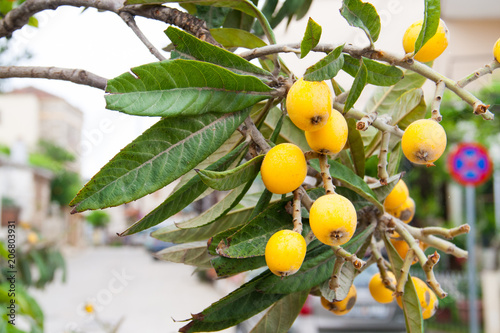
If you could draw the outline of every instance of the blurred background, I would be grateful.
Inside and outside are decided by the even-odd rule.
[[[155,260],[151,254],[171,245],[149,238],[150,230],[126,237],[116,236],[161,203],[176,184],[123,206],[71,216],[68,204],[83,184],[122,148],[159,119],[130,116],[106,110],[102,91],[66,82],[29,79],[0,80],[0,181],[1,241],[6,241],[8,221],[17,221],[17,254],[21,265],[18,279],[19,295],[25,299],[24,318],[19,321],[19,329],[36,332],[175,332],[184,324],[175,321],[187,319],[238,286],[256,272],[217,281],[212,271],[196,271],[191,267]],[[26,27],[16,32],[11,40],[0,39],[0,65],[53,66],[85,69],[107,78],[112,78],[155,59],[120,18],[113,14],[67,7],[38,14],[38,28]],[[477,257],[478,315],[485,333],[500,332],[500,257],[500,203],[500,162],[500,118],[487,123],[472,114],[472,108],[451,94],[445,94],[441,110],[444,119],[442,123],[448,134],[448,152],[462,141],[481,143],[488,148],[495,166],[494,177],[476,189]],[[435,61],[434,68],[450,78],[457,80],[492,61],[492,46],[500,36],[500,3],[496,0],[442,0],[442,17],[450,31],[450,43],[444,54]],[[465,223],[463,187],[450,179],[445,156],[432,168],[415,167],[405,160],[400,167],[417,208],[413,224],[417,226],[455,226]],[[309,299],[294,328],[296,332],[358,331],[363,332],[404,332],[404,318],[396,304],[381,306],[367,297],[367,279],[360,276],[357,280],[359,305],[346,317],[335,317],[319,307],[315,299]],[[428,332],[467,332],[468,312],[466,262],[443,254],[436,274],[449,296],[441,301],[437,315],[426,323]],[[351,28],[339,14],[340,0],[314,0],[306,17],[287,25],[285,21],[276,29],[277,41],[281,43],[301,41],[309,16],[323,27],[322,43],[368,45],[362,30]],[[376,0],[370,2],[377,8],[383,27],[376,47],[403,56],[402,35],[411,23],[423,17],[423,0]],[[493,75],[483,76],[468,87],[496,113],[500,110],[500,70]],[[157,227],[191,218],[214,204],[224,194],[216,193],[193,204]],[[162,50],[169,42],[163,31],[167,26],[158,22],[138,19],[138,24],[154,45]],[[302,60],[293,54],[284,54],[283,59],[298,77],[306,68],[320,59],[323,54],[311,54]],[[376,176],[377,158],[367,161],[367,175]],[[337,82],[346,86],[352,82],[352,77],[340,72]],[[356,105],[361,109],[373,90],[368,87]],[[434,84],[425,83],[426,100],[433,97]],[[251,324],[244,323],[229,331],[246,332]],[[458,236],[454,242],[464,249],[466,236]],[[364,318],[366,322],[353,325],[353,318]]]

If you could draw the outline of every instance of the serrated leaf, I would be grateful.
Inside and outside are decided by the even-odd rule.
[[[186,184],[176,191],[169,195],[169,197],[156,208],[130,227],[120,234],[120,236],[130,235],[149,228],[158,224],[177,213],[186,207],[207,190],[208,186],[204,184],[199,176],[195,174]],[[230,166],[240,155],[242,152],[246,151],[247,144],[243,143],[238,146],[238,147],[228,154],[209,166],[206,170],[224,170]]]
[[[407,332],[412,333],[424,333],[424,329],[422,311],[415,287],[411,278],[408,275],[408,282],[405,284],[404,293],[402,297],[403,309],[405,317]],[[383,234],[382,236],[392,268],[397,280],[399,280],[401,273],[401,269],[403,265],[403,260],[398,253],[392,244],[388,239],[386,234]]]
[[[293,228],[292,216],[286,212],[285,206],[290,202],[290,196],[286,199],[272,204],[241,228],[230,229],[214,236],[208,249],[210,253],[232,258],[246,258],[264,255],[265,247],[270,237],[276,232],[280,230]]]
[[[332,51],[325,57],[312,66],[307,69],[304,75],[304,80],[311,81],[320,81],[329,80],[336,76],[339,71],[343,67],[344,63],[344,55],[341,53],[344,46],[343,44]]]
[[[249,114],[249,109],[221,116],[209,113],[201,116],[191,117],[169,118],[162,119],[142,134],[120,152],[93,177],[77,195],[70,204],[78,212],[90,209],[99,209],[119,205],[140,198],[161,188],[180,177],[207,157],[224,143]]]
[[[208,186],[219,191],[224,191],[233,189],[254,179],[255,175],[259,173],[261,165],[265,155],[260,155],[232,170],[224,171],[198,170],[198,174],[203,182]]]
[[[322,31],[322,27],[318,24],[311,18],[309,18],[304,36],[301,43],[301,54],[300,58],[304,58],[319,42],[321,35]]]
[[[207,210],[198,216],[187,221],[181,222],[176,224],[176,226],[182,229],[187,229],[198,228],[215,222],[226,214],[230,211],[236,206],[246,193],[252,184],[253,179],[246,184],[241,185],[238,187],[230,191],[224,198]],[[254,177],[257,175],[255,173]]]
[[[259,321],[256,325],[249,333],[287,333],[291,327],[302,308],[308,296],[309,290],[299,292],[290,294],[280,300],[273,305]]]
[[[348,142],[352,160],[356,174],[363,179],[365,172],[365,163],[364,146],[362,138],[359,131],[356,127],[356,119],[347,119],[348,129]]]
[[[335,290],[330,289],[329,284],[329,280],[325,281],[320,287],[321,295],[325,298],[330,302],[337,300],[339,301],[345,299],[356,275],[356,270],[351,262],[345,262],[343,266],[340,274],[338,278],[340,286]]]
[[[176,263],[182,263],[188,265],[196,266],[202,268],[211,268],[210,260],[214,258],[214,257],[207,253],[207,242],[196,242],[190,243],[182,244],[166,248],[156,253],[155,252],[155,257],[159,259]]]
[[[354,105],[358,99],[366,84],[367,80],[367,70],[363,60],[361,59],[359,63],[360,64],[359,69],[356,75],[353,83],[350,90],[346,101],[344,107],[343,114],[347,113]]]
[[[252,49],[268,45],[264,41],[255,35],[245,30],[233,28],[217,28],[215,29],[210,29],[210,32],[213,38],[219,43],[226,48],[234,48],[241,47],[249,49]]]
[[[265,257],[263,256],[235,259],[237,258],[230,258],[218,256],[211,260],[211,265],[215,270],[219,278],[227,277],[243,272],[255,269],[262,267],[266,265]]]
[[[374,60],[362,57],[363,61],[367,69],[367,83],[370,84],[380,86],[392,86],[397,83],[403,78],[404,74],[402,70],[394,66],[387,65]],[[342,69],[351,76],[356,77],[356,75],[359,70],[359,60],[353,57],[348,54],[344,54],[344,61]]]
[[[372,45],[378,38],[380,33],[381,27],[380,18],[374,6],[369,3],[364,3],[359,0],[343,0],[343,4],[340,10],[341,15],[345,18],[350,25],[356,27],[361,28],[366,34]]]
[[[167,242],[180,243],[192,242],[205,240],[205,241],[216,234],[228,229],[244,224],[249,218],[254,207],[237,210],[227,214],[217,220],[217,223],[209,224],[198,228],[190,229],[180,229],[173,224],[154,231],[151,236],[159,240]]]
[[[148,64],[131,69],[136,76],[128,72],[108,81],[106,90],[106,108],[134,115],[170,117],[178,115],[199,115],[209,112],[226,113],[244,109],[272,96],[273,90],[256,77],[245,75],[240,75],[213,64],[193,60],[176,59]]]
[[[335,260],[335,253],[330,247],[323,244],[307,252],[304,262],[298,272],[285,278],[281,278],[275,275],[270,276],[263,280],[257,285],[257,289],[265,293],[290,293],[304,290],[308,290],[312,287],[324,282],[331,277],[332,272]],[[358,231],[350,241],[343,246],[348,251],[352,253],[356,251],[365,242],[366,238],[372,235],[374,226],[373,225],[361,231]]]
[[[255,315],[286,296],[284,294],[268,293],[262,293],[256,290],[256,285],[271,274],[270,272],[265,272],[213,304],[200,313],[193,316],[192,321],[179,330],[182,332],[188,333],[193,332],[204,332],[221,330],[235,325]]]
[[[372,185],[370,185],[370,187],[377,198],[380,202],[383,202],[387,196],[392,190],[395,186],[401,177],[401,174],[395,174],[397,175],[390,176],[387,180],[387,185],[382,185],[379,183]]]
[[[422,24],[422,28],[415,42],[415,48],[414,53],[416,54],[426,42],[430,40],[434,36],[437,31],[439,25],[440,13],[440,0],[424,0],[425,7],[424,12],[424,18]]]
[[[176,51],[185,57],[192,58],[201,61],[215,64],[239,74],[256,76],[269,79],[272,77],[272,74],[265,70],[252,64],[248,61],[233,53],[201,40],[188,33],[174,27],[170,26],[165,32],[174,45]]]

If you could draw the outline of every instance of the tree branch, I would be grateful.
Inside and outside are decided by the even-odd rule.
[[[85,85],[103,90],[105,90],[107,82],[107,79],[82,69],[74,69],[54,67],[32,67],[10,66],[0,66],[0,79],[5,78],[40,78],[60,80],[68,81],[79,84]]]

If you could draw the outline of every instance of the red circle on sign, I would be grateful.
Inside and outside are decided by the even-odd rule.
[[[448,166],[451,176],[459,183],[463,185],[468,185],[477,186],[487,181],[491,175],[493,168],[492,162],[485,147],[476,143],[460,143],[454,151],[449,154],[448,159]]]

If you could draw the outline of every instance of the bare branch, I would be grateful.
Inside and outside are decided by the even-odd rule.
[[[390,125],[382,119],[376,119],[372,124],[372,126],[384,132],[385,131],[390,133],[398,137],[402,137],[404,132],[396,126]],[[346,116],[349,118],[353,118],[359,120],[360,120],[366,115],[364,112],[351,108]],[[343,111],[344,104],[333,103],[333,108],[341,112]]]
[[[107,82],[107,79],[82,69],[74,69],[54,67],[32,67],[10,66],[0,66],[0,79],[5,78],[41,78],[67,81],[100,89],[105,90]]]
[[[357,270],[361,269],[364,265],[365,266],[366,262],[360,259],[354,254],[352,254],[347,251],[341,247],[339,246],[332,246],[333,251],[334,251],[336,256],[345,259],[346,261],[350,261]]]
[[[494,60],[492,63],[488,64],[483,67],[479,69],[478,69],[471,74],[467,76],[462,79],[457,81],[457,86],[462,87],[462,88],[481,77],[487,74],[492,74],[495,69],[500,68],[500,64],[498,61]]]
[[[326,194],[334,194],[335,192],[335,187],[333,184],[329,169],[328,159],[327,155],[321,154],[319,156],[319,162],[321,171],[321,175],[323,179],[323,185],[325,189]]]
[[[297,190],[296,189],[293,193],[293,222],[294,226],[293,231],[297,232],[297,233],[301,234],[302,232],[303,224],[302,226],[301,207],[301,203],[302,195],[301,191]]]
[[[340,286],[339,279],[341,272],[343,266],[346,260],[342,257],[337,257],[335,261],[333,270],[331,278],[329,282],[329,289],[332,290],[336,291]]]
[[[384,131],[382,134],[381,146],[380,149],[379,158],[379,162],[377,166],[378,170],[378,176],[379,180],[382,185],[387,185],[387,180],[389,176],[387,170],[388,161],[387,157],[389,148],[390,138],[390,132]]]
[[[127,12],[121,12],[119,15],[124,21],[131,29],[141,41],[156,58],[161,61],[166,60],[166,59],[159,51],[147,38],[139,28],[137,25],[133,15]]]
[[[442,117],[440,113],[440,107],[442,100],[443,94],[445,89],[445,85],[444,81],[441,80],[436,83],[436,88],[434,97],[431,108],[432,115],[432,119],[438,122],[442,121]]]
[[[357,130],[364,131],[366,131],[372,124],[377,118],[378,114],[378,112],[374,111],[375,112],[371,112],[365,115],[359,120],[357,121],[356,126]]]

